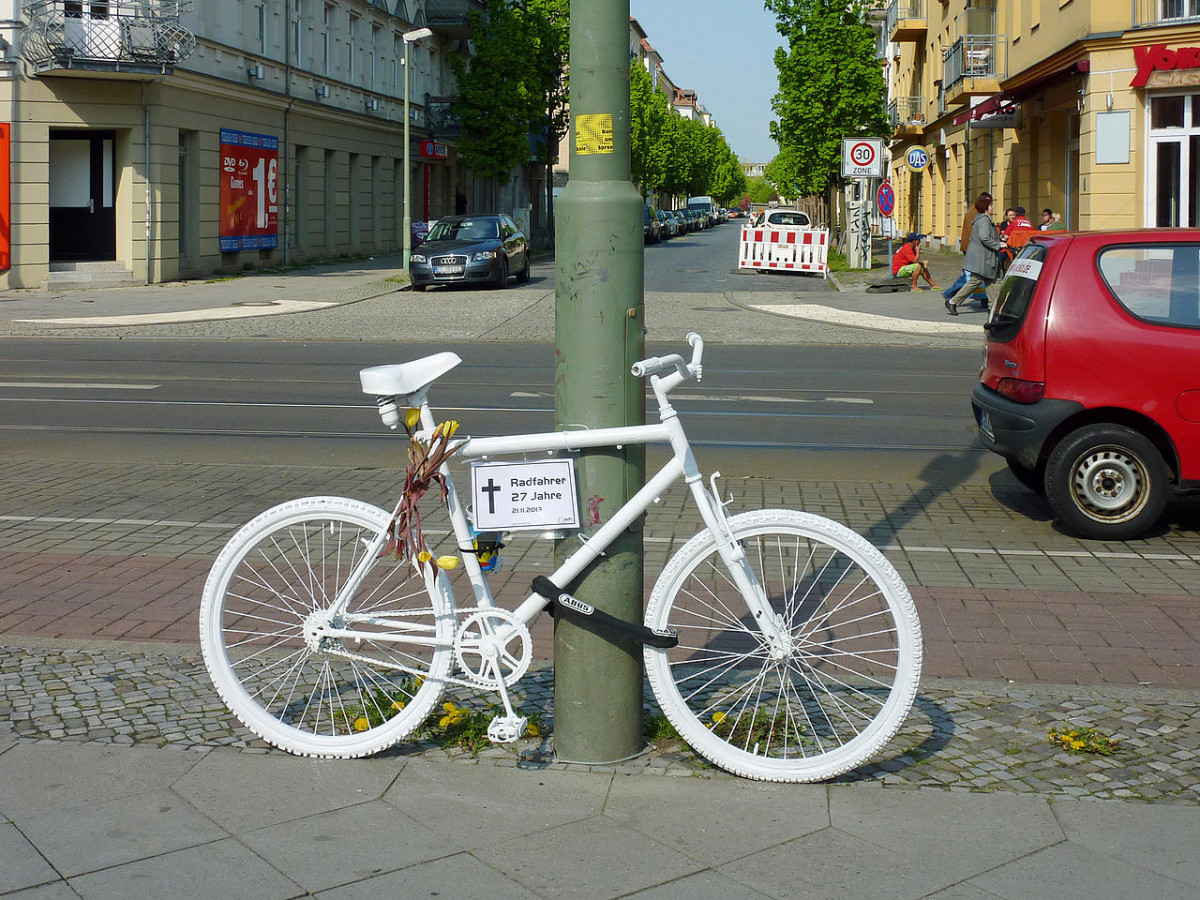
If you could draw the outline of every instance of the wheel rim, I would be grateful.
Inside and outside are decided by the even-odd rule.
[[[1096,520],[1110,523],[1126,521],[1138,515],[1146,506],[1149,496],[1149,478],[1146,468],[1140,459],[1119,446],[1105,446],[1092,449],[1078,459],[1073,468],[1071,482],[1072,497],[1080,511]]]
[[[389,745],[419,725],[436,699],[450,662],[448,618],[436,614],[423,579],[405,562],[382,558],[372,566],[344,617],[330,618],[327,608],[383,524],[339,509],[320,512],[308,511],[268,524],[241,546],[243,551],[233,558],[215,592],[216,608],[205,620],[205,655],[219,691],[242,721],[260,736],[292,752],[345,756],[365,755]],[[401,621],[422,630],[443,647],[398,644],[380,639],[385,632],[402,629]],[[332,629],[353,627],[362,637],[355,641],[329,635]]]
[[[652,609],[652,626],[676,628],[681,645],[670,651],[647,651],[648,668],[667,715],[689,744],[721,766],[751,777],[796,781],[824,779],[859,765],[888,740],[902,721],[913,699],[919,670],[919,632],[898,620],[887,594],[898,589],[912,606],[900,582],[884,587],[872,561],[856,558],[810,534],[771,527],[737,533],[767,593],[785,642],[771,646],[736,607],[745,607],[711,544],[673,579],[673,602]]]

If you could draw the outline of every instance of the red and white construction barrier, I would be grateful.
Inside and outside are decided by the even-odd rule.
[[[766,226],[742,228],[738,269],[773,270],[784,270],[821,273],[824,278],[828,276],[827,258],[829,246],[829,230],[825,228],[793,228]]]

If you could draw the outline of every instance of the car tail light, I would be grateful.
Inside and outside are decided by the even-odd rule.
[[[1041,382],[1028,381],[1014,378],[1002,378],[997,385],[996,391],[1003,396],[1017,403],[1030,404],[1035,403],[1043,399],[1045,392],[1045,384]]]

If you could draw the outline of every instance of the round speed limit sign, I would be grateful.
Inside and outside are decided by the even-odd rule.
[[[865,142],[858,142],[851,149],[850,154],[852,162],[857,166],[866,167],[873,165],[875,158],[876,151],[872,144]]]

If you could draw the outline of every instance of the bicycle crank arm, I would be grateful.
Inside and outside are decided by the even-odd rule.
[[[653,647],[663,649],[673,648],[679,644],[677,633],[674,629],[652,629],[620,619],[578,599],[561,589],[545,576],[536,576],[532,585],[534,591],[551,602],[550,611],[551,616],[561,613],[579,621],[589,621],[599,629],[615,633]]]

